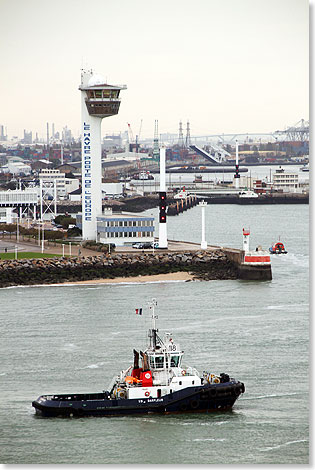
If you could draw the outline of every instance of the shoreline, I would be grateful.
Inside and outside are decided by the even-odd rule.
[[[174,273],[169,273],[153,275],[144,275],[123,277],[111,278],[105,278],[92,280],[76,281],[65,282],[58,284],[52,284],[55,285],[63,285],[67,284],[76,285],[99,284],[137,283],[153,282],[176,281],[191,281],[195,279],[195,275],[191,273],[185,272],[172,272]],[[48,285],[47,283],[43,285]]]
[[[175,272],[171,273],[154,275],[145,275],[124,277],[95,279],[94,280],[74,281],[69,281],[57,283],[28,284],[19,284],[12,286],[1,287],[0,289],[31,288],[38,287],[62,287],[78,285],[99,285],[110,284],[108,285],[117,284],[131,284],[169,282],[188,282],[198,280],[193,273],[183,272]]]

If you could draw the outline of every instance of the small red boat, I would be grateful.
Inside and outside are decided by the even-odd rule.
[[[269,252],[272,254],[287,254],[287,251],[286,251],[283,243],[279,241],[275,243],[269,248]]]

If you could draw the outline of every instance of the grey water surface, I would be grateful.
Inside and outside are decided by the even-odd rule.
[[[251,228],[251,248],[259,244],[267,249],[280,235],[289,253],[272,259],[273,280],[264,282],[232,280],[228,281],[168,282],[140,284],[45,286],[0,289],[0,318],[1,322],[0,409],[1,422],[0,463],[31,464],[149,464],[194,463],[211,464],[307,464],[309,452],[309,387],[308,364],[309,336],[308,205],[259,206],[209,205],[206,210],[207,239],[209,244],[242,248],[242,227]],[[158,302],[158,325],[160,332],[171,331],[185,353],[183,363],[215,373],[225,372],[245,383],[246,392],[236,403],[232,411],[206,414],[66,419],[44,419],[36,417],[30,402],[42,394],[103,391],[116,373],[129,366],[133,358],[132,349],[145,347],[150,322],[146,302],[154,297]],[[196,207],[180,215],[168,219],[169,238],[200,242],[201,209]],[[144,315],[135,315],[136,307],[143,307]]]

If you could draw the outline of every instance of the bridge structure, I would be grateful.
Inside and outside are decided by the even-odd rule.
[[[307,120],[301,119],[298,123],[283,130],[279,130],[267,132],[249,132],[222,133],[198,135],[191,135],[189,130],[189,137],[190,145],[195,145],[199,147],[203,145],[214,145],[213,142],[216,141],[218,146],[229,144],[234,145],[237,139],[239,144],[245,143],[249,143],[254,141],[267,140],[274,142],[278,141],[280,136],[287,141],[305,141],[309,140],[309,121]],[[160,141],[166,145],[174,145],[178,143],[178,134],[160,134]],[[149,145],[154,143],[152,139],[145,139],[140,142]],[[184,138],[181,136],[182,145],[184,146]]]
[[[203,157],[207,160],[214,164],[216,163],[221,164],[224,160],[225,162],[226,158],[231,156],[229,152],[215,144],[211,144],[209,145],[210,149],[210,153],[200,147],[196,145],[190,145],[190,149],[195,151],[195,152]]]

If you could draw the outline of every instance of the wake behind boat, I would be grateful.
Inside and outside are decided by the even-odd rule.
[[[170,333],[165,333],[163,340],[159,337],[156,325],[157,316],[155,312],[156,300],[154,299],[149,304],[152,320],[152,328],[148,330],[149,344],[145,352],[134,350],[134,360],[132,365],[113,378],[108,389],[100,393],[43,395],[31,403],[37,413],[44,417],[72,417],[124,415],[150,413],[163,413],[204,412],[220,411],[231,409],[237,399],[245,390],[244,384],[232,378],[226,372],[219,375],[204,371],[202,375],[193,367],[189,367],[182,365],[183,352]],[[141,368],[138,360],[141,356]],[[143,314],[141,309],[137,313]]]

